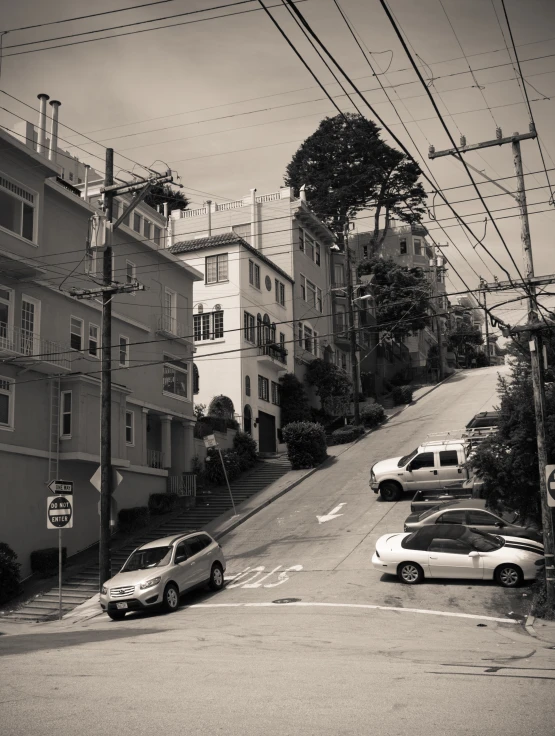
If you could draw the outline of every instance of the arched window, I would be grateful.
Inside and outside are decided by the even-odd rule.
[[[198,314],[202,314],[204,310],[203,305],[204,304],[198,304],[197,310]]]
[[[257,344],[259,345],[263,345],[264,343],[263,327],[262,318],[260,313],[258,313],[257,316]]]
[[[250,396],[251,394],[251,383],[249,375],[245,376],[245,392],[246,396]]]
[[[213,339],[223,338],[224,334],[224,313],[221,307],[222,306],[218,304],[214,306],[214,311],[212,316],[213,322]]]

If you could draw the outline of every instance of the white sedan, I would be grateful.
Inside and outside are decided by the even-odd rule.
[[[421,527],[416,532],[386,534],[378,539],[372,561],[374,567],[384,573],[395,575],[404,583],[411,584],[419,583],[425,578],[439,578],[493,580],[505,587],[516,587],[524,580],[533,580],[544,561],[544,546],[538,542],[526,539],[493,535],[472,530],[460,525],[439,525]]]

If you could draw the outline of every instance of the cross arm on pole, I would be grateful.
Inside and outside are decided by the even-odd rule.
[[[428,156],[431,159],[468,152],[468,151],[479,150],[484,148],[504,145],[518,141],[537,138],[535,127],[531,124],[529,133],[522,134],[516,133],[507,137],[502,137],[482,142],[439,151],[435,150],[434,146],[430,146]]]

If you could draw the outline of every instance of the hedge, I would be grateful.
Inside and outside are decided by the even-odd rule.
[[[178,498],[175,494],[165,493],[154,493],[149,495],[148,504],[148,509],[151,515],[159,515],[167,513],[173,510],[177,506]]]
[[[331,436],[334,445],[337,444],[343,444],[352,442],[365,433],[365,428],[361,425],[348,425],[333,431]]]
[[[327,456],[327,446],[324,428],[320,424],[302,421],[304,422],[294,422],[283,428],[283,439],[287,445],[288,457],[293,469],[298,469],[315,467],[325,460]]]
[[[5,543],[0,543],[0,604],[5,603],[19,593],[20,589],[20,564],[16,562],[17,556],[15,552]]]
[[[58,569],[59,559],[59,554],[58,547],[54,547],[32,551],[30,557],[31,571],[40,575],[46,575],[48,576],[55,573]],[[67,554],[67,547],[62,547],[62,566],[65,565]]]
[[[139,506],[120,510],[118,514],[118,530],[125,533],[137,530],[147,525],[150,517],[148,506]]]
[[[257,444],[256,442],[249,433],[238,431],[235,436],[233,442],[233,450],[237,453],[242,472],[251,468],[257,463]]]
[[[226,481],[219,452],[213,448],[209,448],[206,456],[204,475],[206,480],[210,483],[216,485],[224,485]],[[238,453],[233,450],[227,449],[222,451],[222,456],[229,481],[235,480],[241,474],[241,462]]]
[[[386,417],[385,411],[382,405],[375,403],[362,407],[360,411],[360,419],[362,424],[366,427],[373,428],[385,421]]]
[[[412,387],[408,385],[402,386],[395,386],[392,391],[391,395],[395,405],[406,404],[410,403],[412,401],[413,391]]]

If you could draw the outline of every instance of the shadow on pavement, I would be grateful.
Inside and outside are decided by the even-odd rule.
[[[132,630],[119,629],[104,631],[93,630],[32,634],[10,635],[0,639],[0,656],[27,654],[38,651],[59,649],[87,644],[120,639],[158,633],[160,629]]]

